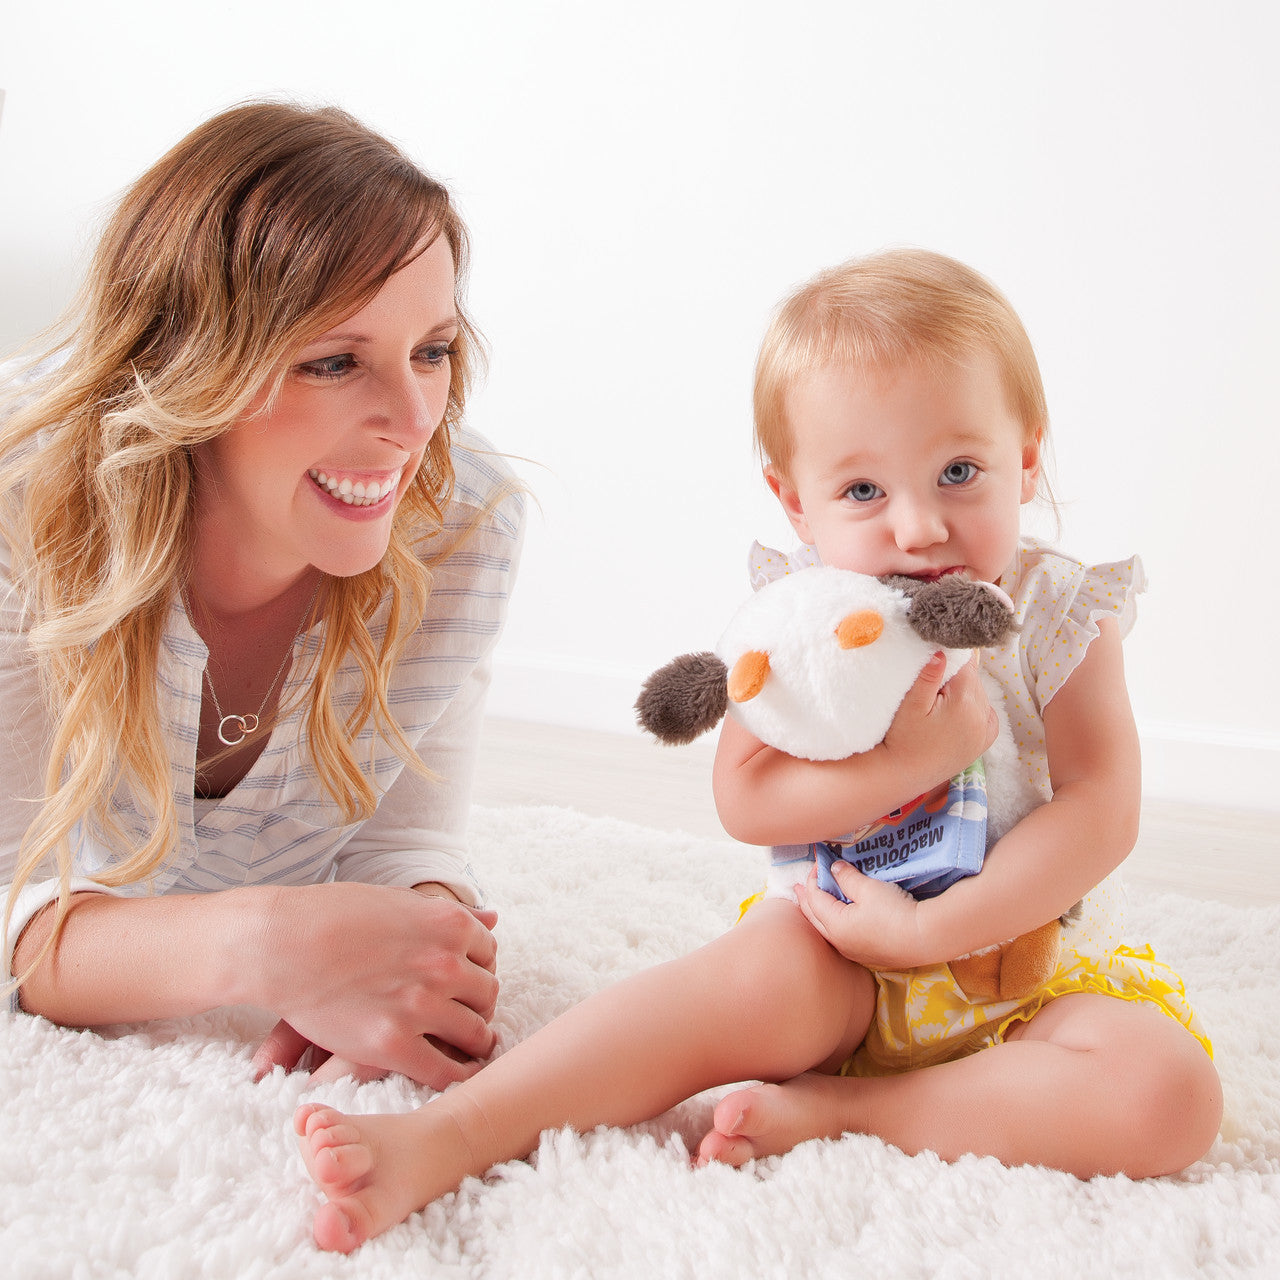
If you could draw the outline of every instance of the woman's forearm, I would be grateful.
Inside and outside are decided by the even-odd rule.
[[[64,1026],[87,1026],[191,1015],[220,1005],[255,1002],[252,978],[259,967],[254,958],[269,891],[247,888],[212,894],[125,898],[95,893],[73,894],[70,909],[56,943],[45,954],[19,989],[22,1008]],[[53,930],[56,906],[52,903],[32,918],[15,947],[12,972],[20,976],[37,959]]]

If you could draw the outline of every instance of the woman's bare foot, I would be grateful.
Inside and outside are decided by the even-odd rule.
[[[784,1153],[805,1140],[838,1136],[862,1129],[856,1082],[842,1077],[810,1072],[780,1084],[760,1084],[732,1092],[718,1103],[713,1114],[713,1126],[700,1143],[697,1162],[703,1164],[715,1161],[738,1167],[753,1159]]]
[[[417,1111],[403,1114],[350,1116],[317,1104],[305,1104],[295,1111],[294,1124],[307,1170],[328,1200],[316,1213],[312,1230],[318,1247],[347,1254],[373,1236],[387,1230],[444,1193],[454,1189],[471,1170],[470,1149],[448,1110],[431,1102]]]

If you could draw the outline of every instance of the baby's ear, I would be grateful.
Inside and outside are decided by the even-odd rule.
[[[1018,629],[1006,597],[982,583],[968,581],[954,574],[931,582],[911,581],[911,606],[908,619],[915,631],[928,642],[946,648],[988,647],[1001,643]],[[891,584],[906,590],[901,580],[894,580]]]
[[[812,532],[798,492],[792,484],[772,462],[765,466],[763,473],[766,483],[781,505],[794,531],[804,544],[812,544],[813,540]]]
[[[1024,504],[1034,500],[1039,485],[1042,464],[1043,430],[1039,428],[1031,440],[1027,441],[1024,445],[1022,456],[1022,479],[1020,499]]]
[[[663,742],[671,745],[688,744],[720,722],[727,709],[727,669],[723,661],[712,652],[680,655],[650,675],[643,685],[635,704],[638,724]]]

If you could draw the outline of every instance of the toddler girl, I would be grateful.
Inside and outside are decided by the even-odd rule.
[[[328,1198],[314,1221],[319,1245],[346,1251],[493,1164],[529,1152],[545,1128],[635,1124],[715,1084],[761,1080],[721,1100],[698,1158],[739,1164],[819,1136],[872,1133],[911,1154],[928,1149],[948,1160],[970,1152],[1071,1171],[1149,1176],[1180,1170],[1208,1150],[1222,1114],[1219,1081],[1177,976],[1149,953],[1121,947],[1116,897],[1108,879],[1136,841],[1140,795],[1138,740],[1125,688],[1120,644],[1142,579],[1137,560],[1091,569],[1019,535],[1020,508],[1038,492],[1048,419],[1037,365],[1023,326],[1002,295],[969,268],[933,253],[897,251],[822,272],[785,302],[765,339],[757,369],[755,414],[766,479],[806,547],[805,559],[870,574],[961,575],[998,584],[1016,603],[1021,632],[981,661],[1003,690],[1023,763],[1047,800],[989,850],[982,871],[924,902],[837,863],[844,904],[808,879],[791,900],[764,898],[716,942],[586,1001],[412,1115],[350,1117],[310,1104],[294,1117],[309,1170]],[[842,761],[806,762],[765,746],[729,717],[723,725],[713,773],[717,807],[730,835],[763,846],[819,841],[865,825],[964,768],[992,743],[996,721],[974,665],[943,685],[938,657],[919,676],[880,747]],[[946,961],[1043,926],[1084,898],[1084,908],[1063,932],[1059,967],[1045,987],[1017,1001],[970,998],[953,982]]]

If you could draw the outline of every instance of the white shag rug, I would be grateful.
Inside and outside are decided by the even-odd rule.
[[[532,1160],[499,1167],[345,1259],[316,1251],[308,1230],[316,1199],[295,1151],[289,1120],[297,1102],[310,1096],[304,1075],[251,1082],[249,1057],[264,1016],[244,1009],[102,1034],[66,1031],[32,1018],[0,1014],[0,1275],[7,1277],[281,1280],[327,1277],[552,1278],[920,1277],[935,1280],[999,1277],[1275,1277],[1280,1265],[1280,908],[1241,909],[1169,895],[1133,896],[1130,928],[1179,969],[1213,1036],[1227,1097],[1223,1132],[1206,1160],[1176,1178],[1139,1183],[1113,1177],[1082,1183],[1064,1174],[970,1157],[949,1166],[928,1155],[912,1158],[863,1135],[813,1142],[744,1170],[690,1168],[688,1154],[707,1125],[713,1094],[636,1129],[547,1134]],[[762,874],[755,853],[732,844],[664,833],[551,808],[476,810],[472,849],[500,914],[500,1043],[506,1047],[585,995],[638,969],[687,951],[723,930]],[[360,1087],[344,1081],[315,1093],[350,1110],[408,1110],[431,1095],[397,1078]]]

